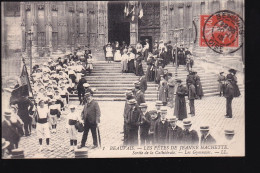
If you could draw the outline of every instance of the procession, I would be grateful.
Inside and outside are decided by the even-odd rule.
[[[36,158],[73,158],[102,157],[102,151],[112,146],[128,146],[132,147],[157,146],[197,146],[204,147],[220,145],[227,145],[231,147],[241,143],[236,141],[243,132],[240,127],[244,117],[243,113],[244,109],[243,100],[244,96],[241,70],[233,66],[225,66],[219,69],[219,65],[202,59],[200,54],[196,52],[197,47],[187,42],[163,38],[152,40],[148,37],[138,38],[135,42],[116,37],[108,40],[105,44],[93,47],[88,44],[82,45],[57,55],[53,54],[37,59],[32,63],[29,58],[34,59],[28,54],[21,56],[21,69],[16,79],[12,78],[13,83],[2,90],[2,95],[9,93],[8,99],[5,97],[2,115],[2,158],[9,159]],[[138,9],[143,9],[142,5],[137,5]],[[209,65],[213,70],[207,72]]]

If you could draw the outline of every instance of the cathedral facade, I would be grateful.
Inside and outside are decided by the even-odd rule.
[[[152,45],[155,41],[163,40],[164,42],[171,41],[174,45],[176,42],[189,46],[198,46],[198,39],[200,36],[200,15],[205,14],[212,14],[217,11],[227,9],[233,11],[243,17],[243,11],[244,5],[243,0],[197,0],[193,1],[134,1],[124,1],[120,2],[110,1],[100,1],[96,2],[90,1],[56,1],[18,2],[2,2],[2,50],[4,50],[4,57],[9,56],[14,52],[26,52],[31,45],[33,56],[40,56],[49,55],[55,52],[60,51],[64,52],[71,51],[79,47],[89,46],[96,52],[102,51],[104,45],[109,42],[114,41],[126,41],[127,44],[134,45],[138,42],[148,38]],[[126,16],[125,11],[129,6],[129,2],[132,7],[138,8],[139,12],[133,12],[130,16]],[[32,32],[32,36],[30,39],[27,32]],[[175,39],[175,33],[178,33],[178,40]],[[140,9],[144,13],[140,16]],[[31,40],[32,45],[27,44]]]

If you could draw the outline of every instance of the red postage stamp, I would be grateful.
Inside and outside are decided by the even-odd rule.
[[[211,15],[201,15],[200,18],[200,46],[203,47],[208,47],[212,49],[214,51],[218,53],[226,53],[224,48],[228,48],[230,54],[231,53],[236,51],[242,46],[243,26],[243,22],[241,18],[236,14],[230,11],[226,10],[224,11],[220,11],[215,13]]]

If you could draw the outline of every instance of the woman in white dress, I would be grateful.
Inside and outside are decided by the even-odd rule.
[[[115,62],[120,61],[121,61],[122,57],[121,56],[119,42],[118,41],[114,42],[117,43],[115,45],[115,49],[114,60]]]
[[[109,62],[107,63],[111,63],[113,56],[113,49],[110,42],[109,42],[106,48],[106,60]]]
[[[127,52],[129,50],[125,49],[124,48],[121,62],[121,67],[122,73],[126,73],[128,70],[128,64],[127,66],[128,61],[128,57]]]

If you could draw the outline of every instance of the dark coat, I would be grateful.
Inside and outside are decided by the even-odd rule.
[[[197,75],[194,76],[196,84],[195,89],[196,87],[196,92],[197,96],[203,96],[204,95],[201,82],[200,79],[201,78]]]
[[[225,86],[225,90],[224,95],[226,98],[233,98],[234,96],[234,88],[232,84],[230,83],[229,83]]]
[[[179,120],[183,120],[183,119],[187,118],[187,114],[186,105],[185,96],[187,93],[187,89],[183,85],[179,85],[181,86],[178,86],[176,93],[175,104],[174,110],[174,114]]]
[[[83,90],[84,88],[83,84],[88,82],[87,81],[85,78],[81,78],[78,83],[77,88],[79,90]]]
[[[144,136],[148,136],[149,129],[151,124],[151,117],[148,111],[144,116],[142,112],[140,112],[139,119],[140,131],[140,135]]]
[[[164,125],[161,121],[161,119],[158,119],[156,123],[155,122],[154,140],[156,144],[165,144],[166,142],[166,138],[167,130],[169,125],[168,121],[165,121]]]
[[[138,104],[137,106],[136,104],[134,108],[131,108],[127,109],[126,115],[125,118],[125,123],[127,128],[130,129],[138,129],[138,126],[141,124],[139,123],[140,117],[140,112],[138,108],[137,109]]]
[[[237,77],[235,75],[229,74],[228,74],[226,78],[227,79],[231,79],[231,83],[234,89],[234,97],[239,97],[241,94],[239,88],[237,84]]]
[[[166,144],[170,144],[171,146],[171,144],[176,145],[181,144],[182,140],[182,136],[183,134],[182,129],[178,126],[177,126],[173,129],[171,126],[170,124],[167,130],[166,137]]]
[[[163,102],[167,102],[168,93],[168,89],[167,82],[166,80],[162,80],[160,83],[159,90],[159,100]]]
[[[199,141],[199,138],[197,132],[194,130],[189,131],[187,130],[183,130],[182,143],[184,145],[198,145]]]
[[[157,68],[155,71],[155,80],[158,84],[159,83],[161,78],[160,75],[164,75],[164,69],[163,68],[159,69],[161,68]]]
[[[142,55],[137,55],[136,60],[136,73],[134,73],[138,76],[142,76],[144,73],[142,65],[142,59],[143,59]]]
[[[201,145],[211,145],[216,144],[216,141],[210,134],[206,136],[207,137],[201,136]]]
[[[2,123],[2,138],[3,138],[8,141],[12,144],[17,143],[20,139],[20,135],[18,129],[19,124],[17,123],[11,123],[10,121],[4,120]]]
[[[136,100],[138,105],[142,104],[140,103],[145,103],[145,98],[143,93],[140,89],[138,92],[137,90],[136,96]]]
[[[186,82],[186,86],[188,86],[188,82],[190,82],[194,85],[196,85],[196,83],[193,75],[189,74],[188,76],[187,74]]]
[[[27,98],[25,97],[21,97],[21,98],[11,104],[17,104],[18,106],[18,111],[17,113],[20,118],[24,121],[27,121],[30,117],[29,118],[29,113],[31,113],[34,106],[32,102]],[[29,107],[29,111],[28,109]]]
[[[188,90],[188,98],[189,100],[197,98],[196,97],[196,93],[195,86],[192,84],[190,84]]]
[[[86,121],[90,123],[91,124],[95,124],[100,123],[100,118],[101,114],[100,109],[98,103],[94,100],[93,99],[90,103],[86,103],[84,106],[82,113],[82,116],[84,120],[85,123]]]
[[[142,76],[144,77],[141,77],[139,81],[140,83],[140,90],[144,93],[147,89],[147,81],[146,77]]]

